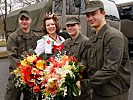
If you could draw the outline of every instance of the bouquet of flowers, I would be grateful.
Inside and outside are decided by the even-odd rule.
[[[15,79],[17,88],[18,87],[21,87],[29,89],[32,92],[30,93],[36,94],[41,93],[46,99],[50,99],[57,98],[60,96],[64,97],[62,98],[69,96],[78,96],[80,92],[78,87],[76,84],[77,81],[83,77],[80,75],[80,71],[81,73],[85,67],[78,62],[76,58],[72,56],[68,56],[64,54],[58,53],[46,59],[41,59],[43,58],[36,55],[31,51],[30,51],[21,56],[23,57],[17,65],[19,67],[17,68],[11,73],[16,75]]]

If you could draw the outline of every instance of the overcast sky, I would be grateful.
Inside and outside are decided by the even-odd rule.
[[[133,0],[114,0],[117,4],[121,3],[128,2],[132,1],[133,3]]]

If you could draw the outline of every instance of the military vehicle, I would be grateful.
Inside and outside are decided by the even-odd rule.
[[[18,27],[19,26],[18,23],[18,15],[21,10],[24,9],[28,10],[30,12],[32,19],[31,29],[36,32],[40,33],[42,29],[42,22],[43,16],[45,12],[51,12],[52,10],[52,0],[48,0],[50,1],[48,2],[45,0],[45,1],[37,3],[27,7],[20,9],[14,11],[9,13],[7,16],[6,23],[6,34],[7,36],[11,33],[15,31]]]
[[[46,12],[50,12],[54,13],[58,15],[59,22],[61,27],[61,32],[65,32],[66,30],[65,22],[67,17],[72,16],[76,16],[80,18],[81,24],[81,31],[85,36],[90,37],[91,34],[90,34],[92,30],[91,29],[91,28],[87,22],[86,16],[84,15],[83,14],[85,10],[85,5],[87,2],[87,0],[46,0],[41,2],[40,2],[24,8],[23,9],[25,9],[29,10],[31,14],[33,21],[31,27],[32,30],[39,33],[42,31],[42,22],[43,16]],[[102,0],[105,6],[106,15],[106,19],[109,24],[116,28],[120,30],[121,22],[120,24],[120,19],[119,15],[118,10],[115,3],[113,1],[109,0]],[[7,35],[14,31],[18,28],[18,24],[17,19],[19,11],[22,10],[22,9],[20,9],[15,11],[14,11],[8,14],[7,17],[6,24],[7,22],[6,31]]]
[[[83,34],[89,37],[90,34],[89,34],[91,30],[87,22],[86,17],[83,13],[85,9],[85,3],[88,1],[86,0],[47,0],[40,2],[24,8],[22,9],[26,9],[30,11],[33,21],[31,27],[32,30],[36,32],[41,32],[42,28],[42,23],[43,15],[47,12],[51,12],[57,14],[58,16],[61,27],[61,31],[65,31],[66,29],[65,22],[67,17],[72,16],[76,16],[80,18],[81,22],[82,29],[81,30]],[[115,28],[120,29],[120,25],[119,14],[116,6],[114,2],[109,0],[101,0],[104,2],[105,6],[106,14],[107,12],[106,17],[109,23],[115,27]],[[6,24],[7,22],[6,30],[7,28],[6,33],[8,34],[16,30],[18,27],[17,17],[20,10],[23,10],[21,9],[14,11],[8,14],[7,17]]]
[[[125,35],[128,39],[129,43],[129,53],[130,57],[133,57],[133,0],[132,2],[122,3],[117,5],[120,17],[121,21],[121,30]]]

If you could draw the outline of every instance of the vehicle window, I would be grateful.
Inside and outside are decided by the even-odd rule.
[[[81,7],[79,8],[75,7],[75,5],[74,0],[66,0],[66,14],[69,15],[78,15],[80,11],[80,14],[84,14],[83,13],[85,9],[85,4],[86,0],[81,0]]]
[[[119,20],[120,19],[119,16],[118,10],[114,2],[109,1],[105,0],[103,0],[104,6],[106,13],[106,18],[108,19],[115,20]]]
[[[120,14],[120,18],[123,19],[128,19],[132,21],[133,21],[133,6],[124,6],[126,7],[122,7]]]
[[[63,2],[62,0],[55,0],[54,11],[55,14],[60,15],[62,14]]]

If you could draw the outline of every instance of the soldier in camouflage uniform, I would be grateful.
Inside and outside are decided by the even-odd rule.
[[[81,90],[88,90],[93,89],[93,91],[92,100],[127,100],[128,98],[128,93],[130,82],[130,67],[128,51],[128,42],[125,36],[118,30],[110,26],[110,25],[106,23],[105,18],[105,12],[103,3],[99,0],[91,0],[86,4],[86,8],[85,13],[87,17],[87,20],[94,30],[93,35],[90,39],[89,43],[91,43],[91,47],[88,50],[88,65],[89,69],[88,71],[90,75],[90,78],[88,79],[82,80],[80,83],[81,87]]]
[[[71,55],[75,56],[78,60],[79,61],[85,65],[86,65],[86,59],[87,59],[85,55],[81,55],[84,53],[82,52],[85,52],[87,44],[87,42],[89,39],[85,36],[80,33],[80,28],[81,28],[80,24],[80,20],[78,18],[74,17],[68,17],[66,21],[67,31],[71,38],[67,39],[64,43],[64,50],[65,50],[67,55]],[[90,91],[88,90],[86,91],[81,91],[81,95],[76,97],[70,97],[69,100],[90,100]],[[85,79],[87,78],[85,74],[86,74],[86,69],[83,73],[83,78]]]
[[[19,21],[20,28],[13,33],[9,35],[7,42],[7,48],[10,60],[10,66],[9,68],[10,72],[13,70],[17,67],[16,64],[18,60],[23,52],[28,50],[31,49],[35,49],[38,38],[39,40],[39,35],[38,35],[32,31],[30,29],[30,25],[32,21],[32,20],[28,11],[24,10],[22,10],[19,14],[18,19],[18,23]],[[22,91],[21,88],[17,88],[15,87],[15,83],[13,83],[13,80],[15,76],[10,74],[8,81],[8,82],[5,94],[5,100],[20,100],[21,94],[23,91],[24,99],[22,100],[31,100],[31,96],[29,91],[25,90]]]

